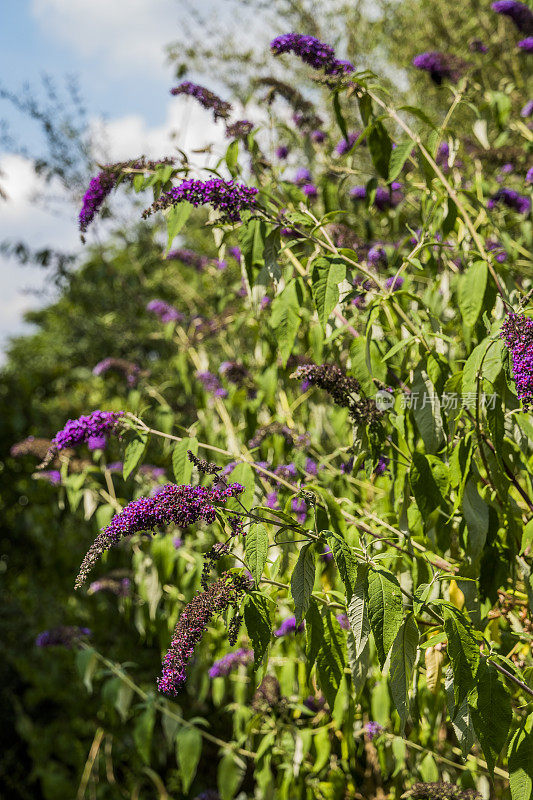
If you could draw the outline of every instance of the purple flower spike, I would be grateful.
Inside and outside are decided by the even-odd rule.
[[[310,135],[311,141],[316,142],[314,143],[320,144],[324,142],[326,138],[326,135],[324,131],[317,129],[318,130],[313,130]]]
[[[318,195],[318,190],[316,186],[310,183],[311,184],[306,184],[301,188],[304,194],[311,199],[315,199]]]
[[[289,154],[289,147],[284,145],[280,146],[276,149],[276,157],[281,160],[285,160]]]
[[[105,200],[115,186],[116,178],[111,172],[102,171],[95,177],[91,179],[89,186],[82,200],[82,207],[79,216],[79,227],[81,232],[85,233],[88,227],[94,219]]]
[[[348,134],[348,139],[341,139],[337,144],[335,148],[336,152],[340,155],[344,155],[350,152],[358,138],[360,137],[361,133],[360,131],[355,131]]]
[[[105,435],[114,433],[124,412],[111,412],[96,410],[90,414],[75,420],[69,420],[62,430],[58,431],[51,443],[57,451],[84,443],[88,443],[90,439],[105,437]]]
[[[523,52],[528,53],[533,53],[533,35],[518,42],[518,46]]]
[[[533,182],[533,167],[530,167],[526,174],[526,178],[525,180],[526,184],[532,184]]]
[[[156,494],[151,497],[141,497],[128,503],[119,513],[114,516],[109,525],[101,530],[84,558],[74,588],[79,588],[85,581],[88,574],[103,552],[114,546],[124,537],[140,532],[154,532],[155,527],[171,524],[183,529],[201,520],[211,525],[216,518],[215,503],[224,505],[229,498],[238,496],[245,489],[239,484],[235,483],[223,488],[168,484],[159,488]]]
[[[231,607],[236,607],[249,585],[248,580],[240,576],[224,573],[221,578],[212,584],[205,590],[199,593],[186,606],[179,619],[168,651],[164,658],[162,674],[157,683],[159,691],[170,696],[175,696],[186,679],[186,667],[192,656],[195,647],[201,639],[204,632],[213,617]]]
[[[517,191],[505,188],[501,188],[487,201],[487,206],[490,210],[494,209],[497,204],[502,203],[509,208],[521,214],[529,214],[531,210],[531,200],[528,196],[520,195]]]
[[[224,656],[220,659],[214,662],[208,673],[210,678],[221,677],[225,677],[241,665],[247,665],[253,663],[254,659],[254,654],[253,650],[244,649],[240,649]]]
[[[367,257],[368,262],[372,265],[376,267],[380,265],[386,266],[388,262],[386,251],[382,245],[374,245],[369,251]]]
[[[522,402],[524,409],[529,410],[533,405],[533,320],[526,316],[511,313],[506,317],[501,330],[501,335],[511,355],[513,377],[515,381],[518,396]]]
[[[348,617],[346,614],[341,613],[341,614],[336,615],[337,622],[339,623],[340,627],[344,630],[350,630],[350,625]]]
[[[216,178],[205,181],[191,179],[185,180],[178,186],[165,193],[142,213],[145,218],[155,211],[163,210],[171,206],[175,206],[184,201],[191,203],[195,207],[207,204],[221,213],[222,221],[235,223],[241,221],[241,213],[246,210],[252,211],[257,208],[257,202],[255,196],[259,193],[256,188]]]
[[[341,76],[354,71],[354,67],[349,61],[341,61],[336,59],[334,49],[330,46],[321,42],[314,37],[295,33],[288,33],[275,38],[271,43],[270,47],[274,55],[292,52],[303,60],[302,61],[317,70],[323,69],[327,75]]]
[[[182,94],[194,97],[205,109],[212,109],[215,121],[221,118],[227,118],[232,108],[231,104],[222,100],[215,94],[204,87],[193,83],[189,81],[185,81],[169,91],[174,96]]]
[[[394,291],[398,291],[402,287],[404,283],[404,279],[400,276],[392,276],[385,281],[385,285],[387,289]]]
[[[528,117],[533,115],[533,100],[529,100],[524,106],[521,110],[520,115],[524,118],[528,118]]]
[[[279,628],[275,632],[274,630],[274,635],[279,638],[295,633],[304,631],[305,626],[305,622],[301,622],[300,625],[296,626],[296,619],[293,615],[283,620]]]
[[[146,307],[147,310],[157,315],[162,322],[183,321],[184,317],[176,308],[164,301],[155,299],[149,302]]]
[[[378,736],[383,730],[383,727],[378,723],[374,721],[369,721],[365,726],[365,731],[368,737],[372,740]]]
[[[35,645],[39,647],[62,646],[66,648],[71,648],[73,644],[79,643],[80,638],[92,636],[92,631],[88,628],[72,626],[60,626],[43,632],[38,635],[35,641]]]
[[[496,13],[507,16],[513,21],[518,30],[527,34],[533,34],[533,13],[528,6],[523,3],[516,0],[498,0],[492,3],[492,8]]]
[[[374,475],[379,476],[385,473],[391,460],[386,456],[381,455],[379,458],[378,463],[374,470]]]
[[[305,522],[307,515],[307,505],[305,501],[301,498],[294,497],[291,502],[291,509],[296,515],[297,520],[301,525]]]
[[[453,55],[434,51],[420,54],[414,57],[412,62],[413,66],[420,70],[427,71],[435,84],[441,85],[444,80],[448,80],[453,83],[457,82],[465,71],[467,64],[461,59]]]
[[[217,376],[207,370],[206,372],[198,372],[196,375],[197,379],[201,382],[207,392],[221,398],[227,397],[227,391],[222,386]]]

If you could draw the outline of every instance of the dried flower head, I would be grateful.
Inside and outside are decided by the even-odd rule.
[[[475,789],[463,789],[455,784],[444,782],[423,782],[415,783],[402,797],[418,798],[420,800],[481,800],[481,796]]]
[[[187,450],[187,455],[188,459],[201,473],[215,475],[222,470],[222,467],[215,464],[204,459],[199,459],[191,450]]]
[[[253,123],[247,120],[239,120],[235,122],[227,125],[225,134],[226,138],[241,139],[245,139],[250,134],[254,127]]]

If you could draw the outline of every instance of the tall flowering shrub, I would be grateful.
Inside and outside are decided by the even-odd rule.
[[[231,141],[216,176],[188,177],[185,165],[142,165],[134,191],[154,190],[154,201],[143,214],[167,224],[166,271],[177,274],[175,298],[146,300],[155,335],[172,342],[177,356],[162,386],[134,389],[119,412],[96,412],[67,423],[52,441],[67,480],[73,456],[60,451],[88,445],[92,436],[112,434],[112,447],[124,447],[123,478],[137,480],[134,500],[116,494],[110,462],[98,461],[104,479],[97,502],[109,515],[82,563],[77,588],[105,550],[119,562],[131,546],[139,576],[136,625],[143,633],[157,615],[163,663],[158,700],[148,700],[143,725],[152,726],[155,713],[177,718],[166,696],[220,704],[232,686],[231,743],[204,729],[201,720],[183,720],[176,738],[181,792],[190,797],[203,742],[222,747],[217,790],[230,799],[242,785],[254,796],[354,797],[365,772],[379,765],[388,796],[472,797],[491,780],[497,797],[509,789],[514,800],[531,797],[533,630],[531,439],[531,202],[525,98],[508,90],[509,137],[502,136],[501,99],[492,105],[479,96],[480,45],[470,49],[471,59],[434,50],[413,54],[412,67],[449,100],[441,120],[411,106],[397,109],[374,76],[339,58],[331,46],[307,34],[287,33],[272,40],[272,57],[303,62],[328,98],[327,124],[290,84],[269,81],[274,123],[276,94],[294,107],[292,135],[304,141],[296,151],[286,144],[287,123],[274,128],[280,141],[264,136],[260,125],[230,123],[231,103],[188,81],[173,92],[194,97],[224,125]],[[207,286],[229,281],[218,306],[192,314],[186,275]],[[209,220],[216,247],[194,259],[183,236]],[[176,482],[159,485],[141,471],[147,452],[165,461]],[[509,16],[522,32],[529,18],[521,3],[493,3],[494,15]],[[172,582],[174,564],[187,556],[196,581]],[[178,392],[183,403],[176,426],[166,413]],[[97,212],[100,201],[93,185],[81,211]],[[473,111],[465,133],[465,113],[483,104],[483,126]],[[479,165],[491,156],[499,168],[484,175]],[[129,175],[130,166],[118,165],[113,175]]]

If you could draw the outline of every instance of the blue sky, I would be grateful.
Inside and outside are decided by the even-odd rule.
[[[0,5],[0,74],[3,86],[15,92],[25,83],[37,86],[44,72],[60,83],[67,74],[77,78],[91,124],[101,130],[104,124],[110,159],[121,159],[144,154],[156,157],[169,152],[171,130],[178,131],[178,144],[184,147],[201,146],[220,137],[206,113],[182,97],[170,98],[169,89],[173,82],[172,68],[167,64],[164,49],[177,34],[183,21],[186,5],[178,0],[5,0]],[[51,246],[61,250],[79,247],[75,209],[67,207],[60,213],[32,203],[32,196],[40,188],[28,162],[21,157],[2,151],[0,146],[0,183],[7,191],[10,200],[0,206],[0,241],[24,239],[33,247]],[[0,256],[0,348],[5,345],[6,337],[29,330],[22,319],[23,311],[44,302],[24,290],[44,288],[46,272],[37,268],[21,266]],[[7,102],[0,100],[0,119],[7,119],[16,139],[35,149],[40,142],[36,127],[11,109]]]

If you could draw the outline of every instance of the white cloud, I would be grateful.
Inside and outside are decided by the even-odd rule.
[[[73,47],[77,54],[87,57],[97,57],[105,63],[121,70],[150,71],[161,72],[165,61],[164,48],[178,27],[183,11],[175,0],[32,0],[31,13],[38,23],[47,33]]]
[[[125,160],[141,154],[154,158],[171,155],[176,146],[187,152],[192,161],[202,159],[206,157],[190,155],[192,150],[199,150],[213,144],[215,152],[222,152],[225,140],[224,127],[221,122],[215,123],[210,113],[204,109],[193,99],[185,97],[178,97],[171,100],[167,105],[165,122],[161,126],[149,127],[147,119],[140,115],[134,114],[110,120],[96,120],[92,123],[96,141],[102,142],[101,149],[109,161]]]

